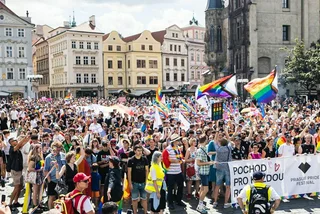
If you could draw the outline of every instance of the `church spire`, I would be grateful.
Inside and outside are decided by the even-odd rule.
[[[76,27],[76,24],[74,10],[73,13],[73,20],[71,24],[71,27]]]
[[[191,25],[194,25],[199,26],[198,20],[195,19],[194,13],[193,12],[193,16],[192,20],[189,21],[190,26]]]
[[[208,0],[208,1],[207,5],[206,10],[219,9],[225,8],[224,7],[224,1],[222,0]]]

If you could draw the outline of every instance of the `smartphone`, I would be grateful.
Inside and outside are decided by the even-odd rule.
[[[1,203],[2,203],[6,201],[6,195],[2,195]]]

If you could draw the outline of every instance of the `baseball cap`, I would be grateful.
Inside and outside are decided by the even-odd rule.
[[[253,179],[256,180],[261,180],[264,176],[265,178],[265,173],[261,172],[262,171],[257,171],[253,173]]]
[[[110,159],[110,161],[114,164],[118,165],[120,163],[120,159],[116,156],[111,156]]]
[[[73,181],[75,183],[79,183],[77,182],[85,181],[91,178],[91,176],[87,176],[86,174],[82,173],[78,173],[74,176]]]

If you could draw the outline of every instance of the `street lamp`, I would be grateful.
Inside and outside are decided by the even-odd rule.
[[[98,85],[98,89],[100,97],[101,98],[102,96],[103,98],[102,93],[104,89],[104,86],[102,85]]]

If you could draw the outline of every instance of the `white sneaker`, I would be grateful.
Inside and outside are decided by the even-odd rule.
[[[225,203],[224,206],[224,208],[228,208],[231,207],[231,204],[229,203]]]
[[[213,208],[216,208],[218,205],[218,203],[216,202],[213,203]]]
[[[202,214],[206,214],[207,212],[204,206],[205,205],[198,205],[196,210],[198,211]]]

